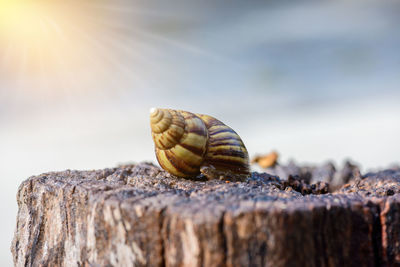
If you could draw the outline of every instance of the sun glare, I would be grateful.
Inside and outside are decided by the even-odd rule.
[[[147,76],[133,66],[154,65],[142,54],[152,48],[143,47],[143,42],[138,42],[139,38],[133,21],[137,20],[134,10],[123,8],[130,5],[123,2],[110,3],[106,0],[87,1],[77,0],[66,1],[60,0],[0,0],[0,92],[8,89],[9,95],[30,100],[34,97],[41,99],[63,99],[67,95],[79,95],[95,91],[100,95],[104,92],[115,93],[106,88],[121,88],[121,77],[136,84],[140,84]],[[159,67],[158,62],[153,68]]]
[[[11,76],[22,71],[28,71],[28,74],[34,74],[39,71],[38,64],[48,64],[48,57],[43,55],[43,51],[49,51],[51,45],[51,35],[54,35],[49,29],[49,25],[47,21],[43,6],[32,1],[15,1],[9,0],[0,2],[0,38],[3,55],[7,70]]]
[[[28,43],[32,42],[36,38],[40,38],[43,34],[43,20],[44,18],[41,10],[39,4],[34,4],[30,2],[24,1],[14,1],[11,0],[7,1],[0,1],[0,27],[3,37],[12,38],[8,40],[11,41]]]
[[[26,77],[44,70],[43,68],[49,71],[55,67],[52,51],[55,50],[61,55],[69,52],[72,47],[72,43],[63,42],[62,38],[63,33],[60,24],[62,17],[50,9],[50,5],[40,1],[36,1],[0,0],[0,46],[1,50],[0,61],[3,56],[2,64],[10,76],[23,72]]]
[[[90,13],[83,13],[86,11],[79,3],[74,1],[68,4],[61,1],[7,0],[0,0],[0,74],[4,73],[1,78],[15,85],[10,86],[23,90],[24,94],[29,94],[32,88],[36,88],[35,94],[46,94],[49,90],[53,95],[57,90],[61,92],[60,88],[67,87],[72,90],[71,80],[77,77],[76,73],[80,73],[80,69],[85,67],[86,62],[93,62],[94,53],[84,38],[88,36],[96,36],[96,31],[90,29],[84,15],[94,15]],[[93,71],[96,67],[102,64],[94,64]]]

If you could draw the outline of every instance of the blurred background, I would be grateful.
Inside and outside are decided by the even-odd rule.
[[[15,226],[17,188],[24,179],[43,172],[70,169],[93,169],[111,167],[124,162],[155,161],[147,112],[151,106],[180,109],[212,115],[220,119],[237,131],[245,142],[251,156],[277,149],[283,162],[292,158],[301,163],[321,163],[331,159],[339,165],[348,157],[361,165],[363,171],[382,168],[399,163],[400,139],[400,1],[347,0],[343,1],[191,1],[77,0],[70,1],[52,0],[0,0],[0,174],[2,181],[0,198],[1,220],[0,266],[12,266],[10,246]]]

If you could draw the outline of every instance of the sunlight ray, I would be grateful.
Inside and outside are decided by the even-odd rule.
[[[40,94],[62,101],[62,96],[85,94],[92,91],[96,91],[97,95],[112,94],[132,88],[158,87],[163,88],[166,84],[179,80],[181,74],[176,70],[168,67],[171,62],[160,59],[161,54],[160,49],[164,47],[206,57],[213,60],[223,60],[211,52],[174,37],[169,37],[148,27],[140,29],[143,23],[139,20],[145,16],[159,17],[163,19],[168,19],[168,15],[149,8],[138,7],[122,2],[111,4],[104,1],[98,2],[75,2],[75,5],[68,5],[60,0],[52,2],[44,0],[36,3],[32,0],[26,0],[27,6],[16,5],[13,13],[8,15],[7,22],[9,29],[3,32],[7,38],[7,47],[0,52],[0,68],[11,77],[16,90],[27,99]],[[26,14],[21,20],[14,19]],[[14,29],[23,29],[20,33]],[[27,12],[28,8],[32,8],[31,12]],[[135,25],[132,21],[139,21]]]
[[[6,69],[8,64],[9,64],[11,52],[12,46],[12,42],[8,40],[3,51],[2,52],[1,59],[2,57],[0,69]]]

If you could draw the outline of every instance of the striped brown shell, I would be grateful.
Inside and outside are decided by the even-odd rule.
[[[249,159],[247,149],[240,138],[235,131],[220,121],[208,115],[194,114],[186,111],[166,109],[152,109],[150,116],[152,135],[155,146],[155,150],[157,159],[162,168],[174,175],[181,177],[192,177],[198,175],[201,171],[210,179],[210,170],[218,175],[238,175],[244,177],[249,176]]]

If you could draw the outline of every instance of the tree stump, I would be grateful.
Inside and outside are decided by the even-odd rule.
[[[19,209],[15,234],[11,249],[15,266],[225,266],[389,266],[400,265],[400,170],[396,169],[367,174],[352,180],[335,192],[327,193],[323,185],[307,185],[306,190],[301,186],[302,180],[291,183],[265,173],[253,173],[247,182],[197,181],[175,178],[152,164],[142,163],[95,171],[69,171],[47,173],[29,178],[21,184],[17,197]]]

